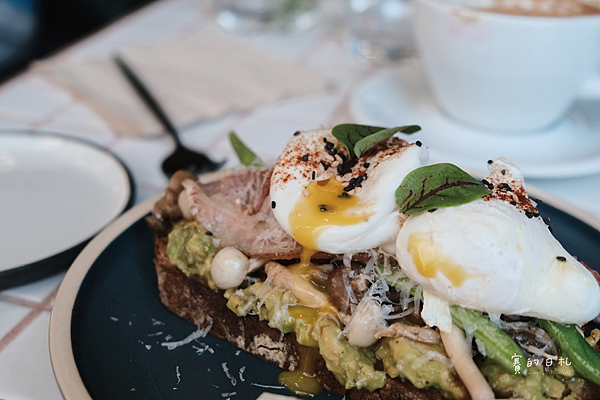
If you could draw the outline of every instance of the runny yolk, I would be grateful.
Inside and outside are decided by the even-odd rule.
[[[463,267],[450,259],[434,247],[433,239],[431,233],[426,233],[418,232],[409,234],[408,243],[408,252],[413,256],[413,261],[421,275],[427,278],[431,278],[435,277],[437,273],[441,273],[448,278],[454,287],[460,287],[469,276]]]
[[[298,368],[293,371],[285,371],[279,374],[278,378],[278,382],[284,385],[293,392],[299,395],[313,397],[324,391],[324,388],[316,377],[315,370],[315,366],[316,362],[320,356],[318,347],[309,347],[298,345],[299,355],[300,356]]]
[[[328,180],[310,182],[305,191],[296,204],[289,218],[293,236],[303,247],[317,251],[316,240],[322,230],[330,226],[345,226],[354,225],[366,221],[373,212],[368,209],[366,204],[362,202],[354,195],[344,192],[342,183],[333,178]]]

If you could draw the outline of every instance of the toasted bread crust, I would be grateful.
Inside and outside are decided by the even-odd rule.
[[[157,272],[159,292],[161,300],[168,309],[177,315],[201,328],[209,331],[211,335],[226,340],[233,345],[250,353],[285,370],[293,370],[298,366],[299,354],[291,335],[282,335],[278,330],[270,328],[266,321],[260,321],[258,316],[239,317],[226,307],[227,300],[223,297],[223,292],[210,289],[203,278],[188,277],[170,263],[165,253],[167,241],[165,237],[156,239],[155,244],[156,255],[155,262]]]
[[[155,264],[157,273],[159,293],[162,303],[172,312],[202,329],[208,330],[211,335],[226,340],[233,345],[285,370],[295,370],[299,363],[299,354],[294,337],[290,334],[283,335],[276,329],[269,327],[267,321],[262,321],[255,314],[240,318],[226,307],[227,300],[223,296],[223,292],[210,289],[203,278],[187,276],[171,264],[166,254],[167,237],[157,234],[155,242]],[[328,391],[351,400],[443,400],[443,396],[436,390],[425,390],[414,387],[410,382],[399,379],[388,379],[384,387],[373,392],[354,389],[346,390],[326,367],[324,360],[320,358],[315,367],[317,377]]]

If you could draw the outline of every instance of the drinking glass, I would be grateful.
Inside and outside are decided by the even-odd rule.
[[[217,15],[217,22],[224,28],[242,33],[254,31],[284,31],[291,34],[301,34],[309,30],[319,22],[321,16],[319,5],[319,0],[215,0],[214,5]]]
[[[414,57],[415,53],[413,41],[412,28],[413,4],[412,0],[347,0],[347,32],[346,36],[347,44],[351,51],[363,58],[376,61],[398,61]]]

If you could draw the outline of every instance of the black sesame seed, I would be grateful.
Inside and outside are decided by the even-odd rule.
[[[327,142],[325,146],[325,148],[327,151],[331,150],[334,146],[334,144],[330,142]]]
[[[312,171],[312,180],[315,180],[316,175],[316,171]]]
[[[549,225],[548,224],[548,229],[551,234],[553,233],[553,228]]]
[[[341,197],[345,197],[346,198],[350,196],[348,193],[344,192],[341,194]]]
[[[324,137],[323,140],[323,142],[328,143],[328,141],[326,137]]]
[[[527,218],[531,219],[532,217],[533,219],[533,213],[531,211],[527,210],[526,213]]]
[[[506,174],[506,170],[504,169],[502,169],[501,172],[502,175],[505,175]]]
[[[510,202],[511,205],[516,206],[517,204],[517,202],[513,200]]]
[[[567,260],[566,257],[562,256],[557,256],[556,259],[562,262],[565,262]]]
[[[434,209],[430,209],[427,211],[431,213],[436,211],[438,209],[436,208],[432,208]]]
[[[296,131],[293,135],[294,136],[298,136],[301,132],[300,131]]]
[[[211,236],[214,234],[210,231],[206,231],[206,235]]]
[[[491,159],[487,161],[488,164],[492,164],[493,163],[493,159],[492,161]]]
[[[481,182],[486,186],[490,185],[489,184],[489,181],[488,181],[485,179],[484,178]]]
[[[325,205],[320,205],[319,208],[321,212],[325,212],[328,211],[327,206]]]
[[[422,142],[418,141],[416,141],[415,144],[419,147],[421,147],[422,146]]]
[[[274,201],[272,201],[271,204],[272,209],[276,208],[276,202]]]
[[[549,217],[544,217],[543,220],[546,225],[550,225],[551,221]]]
[[[320,162],[323,167],[326,172],[330,166],[330,165],[322,161],[320,161]]]
[[[309,157],[308,154],[304,154],[306,155],[303,155],[301,159],[302,159],[303,162],[309,161],[308,160]]]
[[[337,157],[338,155],[341,159],[343,163],[344,162],[347,160],[346,156],[342,153],[337,153]]]
[[[371,163],[364,163],[363,166],[365,168],[369,168],[370,164]]]
[[[328,154],[332,156],[336,155],[337,154],[337,150],[335,148],[331,148],[333,149],[329,150]]]
[[[489,190],[493,190],[494,189],[494,185],[491,183],[489,183],[488,188]]]

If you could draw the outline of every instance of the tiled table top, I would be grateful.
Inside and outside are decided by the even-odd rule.
[[[292,132],[353,121],[348,106],[354,88],[382,68],[354,57],[344,48],[342,20],[338,1],[327,0],[324,23],[304,36],[286,37],[270,34],[259,34],[236,38],[261,50],[329,77],[334,84],[329,90],[258,107],[252,110],[234,114],[205,123],[183,132],[182,141],[191,147],[207,151],[216,159],[227,157],[231,165],[236,164],[227,139],[228,132],[234,130],[266,160],[275,159]],[[52,85],[34,72],[25,72],[0,87],[0,129],[20,129],[52,131],[86,139],[109,149],[122,159],[132,172],[136,185],[136,204],[161,191],[167,181],[159,167],[161,161],[172,150],[172,140],[166,136],[147,138],[117,137],[104,121],[68,93]],[[0,292],[0,400],[61,400],[62,396],[54,379],[48,349],[48,326],[54,298],[63,277],[62,273],[38,282]],[[221,31],[201,2],[192,0],[163,0],[137,12],[61,52],[55,57],[77,59],[104,54],[125,45],[140,45],[187,31]],[[532,181],[536,186],[583,209],[587,213],[600,217],[600,174],[579,178]]]

